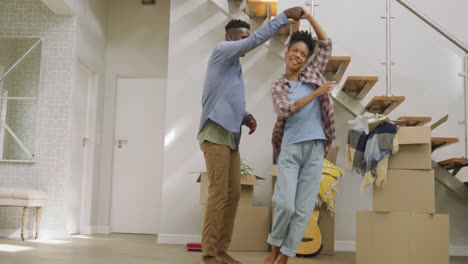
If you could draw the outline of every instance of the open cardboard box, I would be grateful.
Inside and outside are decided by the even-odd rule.
[[[258,252],[265,252],[269,251],[269,245],[266,241],[270,231],[271,221],[271,210],[267,207],[239,207],[237,211],[231,243],[228,250],[231,251]],[[202,206],[203,218],[207,207]]]
[[[432,169],[431,144],[431,131],[430,127],[424,126],[420,126],[416,127],[400,127],[397,134],[399,145],[399,151],[394,155],[389,158],[388,169],[393,169],[428,170]]]
[[[253,206],[254,201],[254,186],[257,185],[259,180],[265,180],[264,178],[254,175],[241,175],[241,192],[239,204],[239,207]],[[197,181],[200,185],[200,205],[207,205],[208,193],[208,185],[209,187],[207,173],[203,171],[198,178]]]

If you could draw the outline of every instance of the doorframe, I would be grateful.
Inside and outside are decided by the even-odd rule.
[[[111,154],[110,170],[109,193],[109,201],[108,205],[109,219],[108,233],[112,233],[112,211],[114,175],[115,139],[116,131],[117,111],[118,83],[119,79],[162,79],[166,81],[166,86],[163,91],[164,97],[163,107],[164,109],[164,117],[162,121],[164,133],[165,135],[166,121],[167,97],[168,77],[167,75],[159,74],[115,74],[113,82],[114,86],[113,88],[114,92],[113,105],[112,109],[114,114],[112,121],[112,135],[111,137],[112,141],[110,154]],[[164,173],[164,166],[165,154],[163,150],[163,171]],[[163,183],[163,174],[160,179],[161,187]],[[161,190],[161,198],[160,196],[161,205],[162,207],[162,189]]]
[[[82,186],[81,197],[81,210],[79,222],[80,224],[80,234],[93,234],[91,222],[92,216],[93,192],[94,182],[95,154],[98,135],[96,131],[97,113],[97,108],[99,92],[99,73],[79,59],[76,62],[75,67],[80,67],[89,73],[90,77],[88,81],[88,89],[86,125],[86,130],[92,140],[87,146],[89,148],[93,148],[90,150],[86,150],[83,162],[83,173],[81,181]],[[90,129],[90,125],[95,128],[92,130]],[[94,104],[94,109],[89,108]],[[93,154],[91,156],[87,154],[88,152]],[[94,121],[94,125],[90,124]]]

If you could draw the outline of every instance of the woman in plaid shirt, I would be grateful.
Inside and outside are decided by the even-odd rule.
[[[273,134],[272,140],[275,156],[278,155],[278,178],[273,199],[276,206],[272,230],[268,238],[268,243],[272,245],[272,253],[265,259],[264,264],[272,264],[279,258],[278,264],[288,263],[288,257],[294,257],[314,208],[322,174],[323,160],[335,135],[333,105],[329,92],[333,89],[333,83],[328,83],[322,75],[331,55],[332,46],[331,41],[316,20],[304,10],[303,19],[307,19],[314,29],[318,37],[318,48],[315,56],[310,64],[306,64],[315,49],[316,41],[312,39],[311,34],[304,31],[294,33],[285,56],[286,70],[285,75],[273,84],[272,93],[274,108],[278,115]]]

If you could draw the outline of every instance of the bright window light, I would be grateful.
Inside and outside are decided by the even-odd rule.
[[[174,140],[175,136],[175,130],[173,130],[168,134],[166,135],[165,140],[165,147],[166,147]]]
[[[74,238],[87,239],[93,239],[93,237],[84,235],[74,235],[70,237]]]
[[[36,240],[28,240],[28,242],[38,243],[45,244],[50,244],[54,245],[61,244],[69,243],[69,241],[62,240],[46,239],[40,239]]]
[[[4,244],[0,244],[0,252],[18,252],[30,250],[33,249],[30,247],[20,246],[14,245]]]

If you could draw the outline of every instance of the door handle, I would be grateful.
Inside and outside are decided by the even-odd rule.
[[[122,148],[122,146],[128,143],[128,140],[125,140],[119,139],[117,142],[118,147],[121,148]]]
[[[85,145],[91,140],[89,138],[83,137],[82,142],[83,147],[87,146]]]

